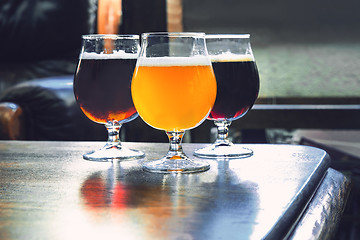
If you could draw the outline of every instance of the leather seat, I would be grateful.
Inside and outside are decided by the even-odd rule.
[[[106,132],[104,127],[98,124],[92,122],[82,113],[75,100],[73,92],[73,76],[64,76],[60,77],[54,77],[31,80],[16,85],[8,89],[0,96],[0,100],[3,104],[3,110],[0,116],[2,124],[1,129],[7,129],[1,138],[6,139],[17,139],[17,138],[29,140],[102,140],[106,139]],[[9,119],[9,114],[4,114],[12,108],[16,110]]]

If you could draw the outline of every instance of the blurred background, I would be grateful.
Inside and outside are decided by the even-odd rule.
[[[13,140],[69,140],[106,141],[106,132],[104,127],[90,121],[82,114],[74,100],[72,84],[81,45],[81,35],[93,33],[137,34],[153,31],[198,31],[208,33],[250,33],[252,46],[260,76],[260,95],[253,109],[241,119],[233,122],[230,129],[230,138],[237,143],[274,143],[305,144],[323,148],[331,154],[333,167],[351,176],[355,186],[337,239],[356,239],[359,235],[359,207],[356,198],[359,194],[360,156],[360,42],[360,2],[355,0],[337,1],[333,0],[297,1],[275,0],[151,0],[13,0],[0,2],[0,139]],[[137,119],[123,126],[121,137],[123,141],[145,141],[168,142],[165,134],[146,125],[141,119]],[[211,121],[205,121],[202,125],[186,134],[185,142],[212,142],[216,135]]]
[[[259,68],[261,76],[261,97],[275,98],[280,97],[359,97],[359,78],[360,74],[359,61],[360,17],[357,11],[360,5],[357,1],[347,0],[341,2],[332,0],[328,1],[323,0],[311,1],[286,1],[282,0],[262,1],[252,1],[248,0],[240,1],[229,0],[217,1],[213,0],[203,1],[183,0],[183,31],[204,31],[208,33],[226,32],[237,33],[250,33],[254,52]]]

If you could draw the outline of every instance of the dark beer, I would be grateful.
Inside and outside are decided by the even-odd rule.
[[[217,97],[213,108],[208,118],[211,120],[226,120],[233,121],[243,116],[250,110],[258,96],[259,88],[259,79],[257,67],[255,61],[251,58],[245,58],[224,60],[222,59],[213,59],[212,63],[217,82]]]
[[[115,54],[89,54],[89,56],[83,56],[79,63],[74,82],[74,92],[77,102],[82,110],[88,118],[98,123],[104,123],[115,120],[124,123],[132,120],[138,116],[132,100],[131,93],[131,81],[136,62],[136,57],[127,58],[123,58],[116,56],[112,56]]]

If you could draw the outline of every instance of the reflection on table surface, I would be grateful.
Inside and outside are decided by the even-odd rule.
[[[198,174],[177,175],[167,174],[157,174],[152,178],[142,174],[142,170],[138,169],[122,176],[123,169],[119,166],[110,168],[106,171],[93,173],[83,183],[80,191],[83,206],[95,221],[101,219],[104,215],[108,214],[117,219],[128,219],[125,229],[136,229],[136,235],[140,238],[148,237],[152,239],[167,239],[174,236],[183,238],[189,236],[197,238],[208,235],[217,238],[224,236],[229,232],[234,232],[233,220],[240,214],[248,216],[247,221],[253,221],[256,216],[251,211],[256,208],[258,203],[255,183],[240,181],[237,175],[227,168],[220,170],[221,174],[204,179]],[[244,226],[243,234],[250,235],[252,229]],[[230,201],[232,203],[230,209],[228,205]],[[252,185],[254,190],[247,187]]]
[[[26,239],[30,238],[61,239],[104,239],[121,236],[130,239],[257,239],[265,238],[276,239],[288,233],[309,201],[328,169],[329,159],[325,152],[317,148],[289,145],[250,145],[255,154],[249,158],[230,160],[208,161],[211,166],[209,171],[193,174],[157,174],[145,172],[141,169],[142,162],[162,156],[168,144],[138,143],[123,143],[146,152],[146,158],[142,160],[110,163],[99,163],[82,160],[82,153],[102,144],[86,142],[12,142],[0,141],[0,180],[1,190],[0,207],[0,239]],[[184,150],[189,155],[204,144],[184,144]]]

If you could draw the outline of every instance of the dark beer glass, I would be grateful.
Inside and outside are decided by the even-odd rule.
[[[138,35],[84,35],[82,38],[82,47],[77,68],[74,79],[74,94],[77,102],[84,114],[91,120],[97,123],[104,124],[108,131],[108,140],[105,146],[102,148],[83,155],[84,159],[96,161],[110,161],[114,159],[125,159],[140,158],[145,155],[140,151],[126,148],[120,143],[119,132],[122,124],[131,121],[136,118],[138,114],[134,106],[131,95],[131,81],[137,58],[140,48]]]
[[[250,43],[250,34],[222,34],[206,35],[206,42],[208,51],[217,81],[217,95],[215,103],[208,117],[209,120],[213,120],[218,130],[217,141],[208,147],[196,150],[194,153],[195,156],[207,158],[238,158],[250,156],[254,153],[252,150],[233,143],[228,139],[228,132],[231,122],[244,116],[252,107],[258,95],[259,89],[259,76],[255,60],[252,51]]]

